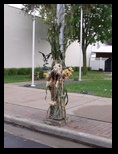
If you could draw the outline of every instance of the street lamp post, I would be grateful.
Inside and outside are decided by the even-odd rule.
[[[35,47],[35,13],[34,11],[33,20],[33,25],[32,38],[32,82],[31,87],[35,87],[34,82],[34,61]]]
[[[82,23],[83,17],[83,10],[81,6],[81,17],[80,30],[80,59],[79,72],[79,81],[81,81],[81,66],[82,52],[82,29],[83,21]]]
[[[61,53],[63,53],[64,47],[63,42],[64,44],[64,4],[57,4],[57,24],[59,25],[61,23],[60,31],[59,38],[60,49]]]

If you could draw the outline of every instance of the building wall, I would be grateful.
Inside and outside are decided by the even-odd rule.
[[[105,61],[109,58],[105,58],[99,57],[101,58],[94,58],[92,59],[91,57],[90,66],[92,69],[92,70],[96,70],[103,69],[101,70],[105,71]]]
[[[20,9],[12,7],[7,4],[4,4],[4,66],[5,68],[9,68],[32,67],[32,21],[32,17],[29,15],[25,15]],[[40,51],[46,54],[50,53],[51,52],[51,48],[50,44],[46,41],[47,31],[48,27],[37,17],[36,16],[36,21],[35,32],[36,36],[35,37],[35,46],[34,65],[36,67],[42,67],[44,63],[42,55],[37,52]],[[80,61],[81,59],[81,67],[83,63],[83,58],[80,59],[80,47],[79,43],[76,40],[75,42],[71,44],[68,48],[66,52],[66,58],[65,60],[66,66],[80,66]],[[87,66],[90,66],[90,57],[93,46],[89,45],[87,49]],[[49,66],[51,66],[52,61],[53,60],[49,59]]]
[[[76,41],[74,42],[67,48],[65,62],[67,66],[80,66],[80,50],[81,52],[80,48],[80,44]],[[83,59],[81,59],[81,67],[82,65]]]
[[[15,67],[13,68],[26,67],[32,67],[32,17],[30,16],[25,15],[20,9],[12,7],[6,4],[4,4],[4,67],[6,68],[10,68]],[[36,24],[35,31],[36,29],[35,35],[36,33],[35,40],[35,67],[38,66],[42,66],[43,64],[43,62],[42,55],[37,52],[40,51],[47,53],[50,52],[50,47],[49,43],[45,40],[47,31],[47,26],[43,24],[44,23],[40,21],[39,18],[36,18]]]

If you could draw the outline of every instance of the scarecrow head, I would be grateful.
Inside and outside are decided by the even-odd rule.
[[[62,65],[60,64],[55,64],[53,68],[53,69],[56,73],[61,74],[62,72]]]

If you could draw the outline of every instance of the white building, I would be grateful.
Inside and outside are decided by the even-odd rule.
[[[28,67],[32,67],[32,17],[30,16],[25,15],[20,9],[12,7],[7,4],[4,4],[4,67],[7,68],[13,68]],[[44,22],[42,22],[36,18],[35,39],[35,67],[40,65],[42,66],[43,64],[42,55],[37,52],[40,51],[47,53],[50,52],[50,47],[49,43],[43,38],[46,38],[47,32],[47,26],[42,23]]]
[[[32,24],[32,16],[30,15],[26,15],[18,8],[13,7],[8,5],[9,4],[4,4],[4,67],[7,68],[15,68],[28,67],[32,67]],[[42,55],[37,51],[40,51],[44,53],[47,54],[51,52],[51,48],[49,43],[46,40],[47,33],[48,27],[41,21],[39,17],[36,17],[35,32],[35,48],[34,63],[34,67],[42,67],[44,63]],[[66,52],[66,56],[65,60],[66,66],[79,66],[80,64],[80,45],[75,40],[75,42],[71,44],[68,48]],[[91,51],[93,51],[93,49],[97,49],[97,45],[93,46],[89,45],[87,49],[87,66],[90,66],[91,55]],[[51,66],[52,61],[53,60],[49,59],[49,66]],[[83,64],[83,57],[81,61]]]
[[[104,71],[109,71],[107,72],[111,71],[110,72],[112,71],[112,46],[107,45],[103,45],[103,46],[91,52],[90,62],[90,66],[92,69],[93,70],[100,70],[100,69]]]

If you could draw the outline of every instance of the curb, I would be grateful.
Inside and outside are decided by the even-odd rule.
[[[77,142],[83,142],[83,144],[88,144],[92,146],[107,148],[112,148],[112,141],[113,140],[102,137],[97,136],[90,134],[80,132],[72,130],[70,130],[63,128],[58,127],[45,124],[32,121],[28,119],[20,118],[8,115],[4,115],[4,122],[7,122],[15,124],[22,126],[23,126],[32,130],[41,131],[39,132],[46,133],[52,135],[58,136],[63,138],[70,139]]]

